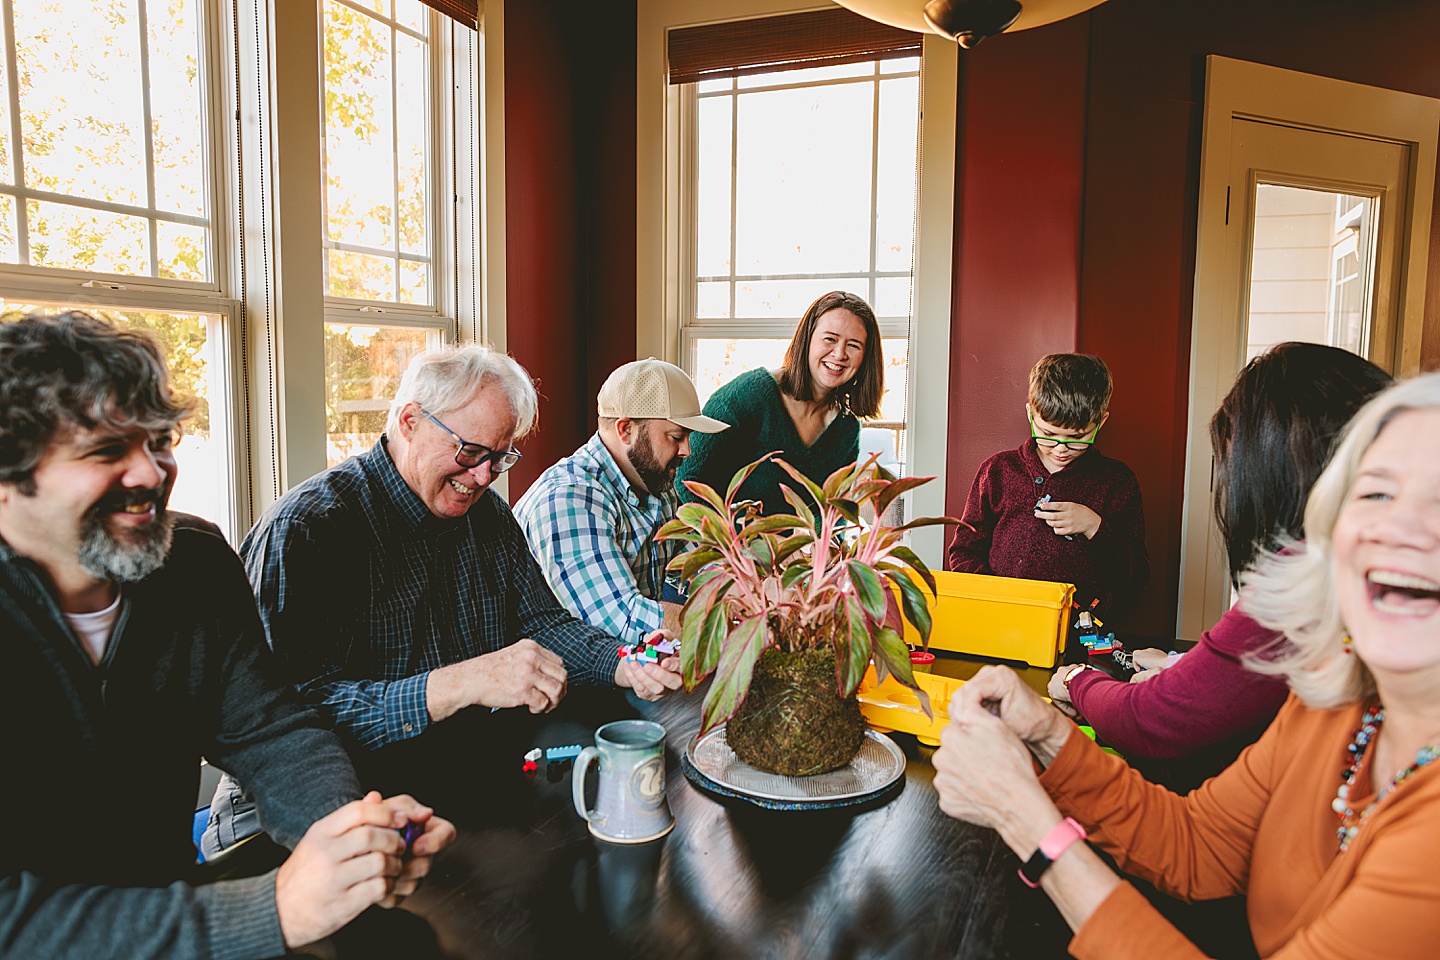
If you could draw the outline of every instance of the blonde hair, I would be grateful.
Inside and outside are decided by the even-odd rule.
[[[538,399],[534,385],[528,374],[513,358],[486,345],[473,343],[465,345],[428,350],[415,356],[405,370],[387,417],[386,431],[393,436],[396,432],[400,413],[406,404],[413,401],[434,416],[441,417],[469,403],[481,388],[490,385],[498,386],[506,395],[516,420],[516,439],[523,437],[534,427],[538,412]]]
[[[1337,598],[1332,535],[1363,456],[1392,419],[1408,411],[1440,407],[1440,372],[1398,383],[1370,400],[1345,428],[1329,462],[1312,489],[1304,514],[1304,540],[1287,543],[1277,552],[1263,555],[1243,577],[1242,607],[1257,623],[1285,634],[1279,645],[1247,658],[1247,666],[1259,672],[1285,676],[1291,689],[1311,708],[1328,708],[1366,698],[1375,691],[1374,679],[1360,657],[1343,655],[1347,636]]]

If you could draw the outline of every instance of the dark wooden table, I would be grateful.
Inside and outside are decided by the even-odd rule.
[[[992,831],[951,820],[938,810],[929,751],[906,734],[893,735],[908,756],[903,792],[882,807],[861,813],[776,813],[718,801],[689,784],[680,770],[679,753],[698,728],[699,696],[677,696],[649,705],[611,691],[571,691],[562,714],[538,723],[529,739],[541,746],[590,741],[595,726],[607,720],[638,714],[667,727],[667,792],[677,826],[666,839],[630,847],[596,841],[572,808],[570,774],[519,781],[522,747],[515,748],[514,775],[505,770],[475,810],[453,804],[445,812],[461,824],[460,837],[406,909],[429,924],[442,956],[454,958],[804,958],[1063,957],[1069,932],[1044,894],[1024,887],[1015,876],[1016,859]],[[980,664],[942,658],[938,671],[968,677]],[[1026,679],[1042,691],[1050,671],[1030,670]]]

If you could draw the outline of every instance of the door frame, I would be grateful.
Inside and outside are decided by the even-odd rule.
[[[1226,611],[1229,601],[1228,568],[1225,551],[1212,517],[1212,465],[1207,423],[1243,364],[1244,346],[1232,352],[1221,345],[1234,337],[1207,335],[1216,329],[1238,331],[1237,305],[1243,300],[1229,285],[1236,266],[1229,262],[1229,201],[1233,120],[1240,119],[1400,143],[1410,148],[1407,196],[1396,198],[1403,220],[1402,249],[1396,252],[1399,276],[1394,357],[1376,359],[1398,377],[1419,372],[1440,118],[1440,100],[1213,55],[1207,57],[1193,309],[1187,452],[1183,509],[1177,638],[1196,639]]]

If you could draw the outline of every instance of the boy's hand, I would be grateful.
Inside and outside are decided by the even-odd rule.
[[[1063,536],[1081,535],[1090,540],[1100,528],[1102,517],[1081,503],[1053,501],[1036,508],[1035,517],[1044,520],[1056,535]]]

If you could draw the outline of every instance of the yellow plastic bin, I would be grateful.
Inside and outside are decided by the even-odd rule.
[[[1065,644],[1074,587],[1069,584],[964,573],[935,571],[938,598],[930,598],[928,587],[921,586],[930,604],[933,623],[929,646],[933,649],[1018,661],[1039,667],[1054,667]],[[907,621],[905,638],[912,646],[921,643],[918,634]]]

